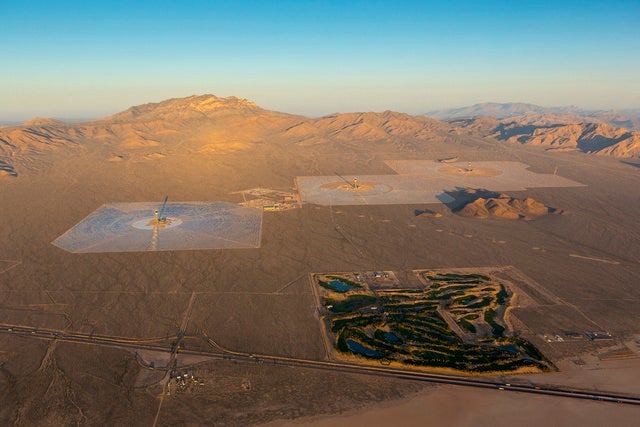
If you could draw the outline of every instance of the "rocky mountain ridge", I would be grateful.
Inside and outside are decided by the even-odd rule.
[[[313,118],[267,110],[248,100],[234,97],[220,98],[213,95],[194,96],[135,106],[111,116],[83,123],[69,124],[53,119],[35,118],[20,125],[0,128],[0,159],[7,176],[16,176],[16,162],[44,153],[70,147],[89,149],[93,147],[106,147],[120,158],[127,158],[127,153],[137,153],[143,150],[155,149],[164,153],[224,154],[236,151],[249,150],[257,145],[267,143],[292,144],[303,146],[332,143],[339,144],[358,144],[380,142],[389,142],[400,145],[411,144],[418,147],[434,138],[445,138],[451,135],[466,135],[483,138],[496,143],[512,143],[538,145],[555,150],[578,150],[594,154],[618,157],[640,157],[640,133],[602,123],[536,124],[524,123],[516,119],[501,119],[482,117],[445,122],[433,118],[389,111],[379,113],[371,112],[338,113],[318,118]]]
[[[543,107],[535,104],[519,103],[499,103],[489,102],[463,107],[432,111],[425,114],[426,116],[448,121],[452,120],[478,118],[484,116],[490,117],[511,122],[517,122],[521,124],[541,125],[580,123],[606,123],[611,125],[640,131],[640,109],[616,110],[587,110],[576,106],[558,107]]]

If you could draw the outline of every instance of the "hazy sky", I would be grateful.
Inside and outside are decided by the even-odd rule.
[[[252,100],[266,108],[315,116],[333,112],[395,110],[415,113],[482,102],[530,102],[548,106],[573,104],[588,108],[619,108],[640,107],[640,0],[574,1],[346,1],[172,1],[154,0],[66,1],[0,0],[0,120],[18,120],[35,116],[94,117],[115,113],[132,105],[197,94],[234,95]]]

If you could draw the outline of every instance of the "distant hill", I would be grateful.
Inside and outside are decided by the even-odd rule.
[[[335,114],[317,118],[311,118],[263,109],[251,101],[234,97],[220,98],[213,95],[200,95],[135,106],[111,116],[79,124],[70,124],[52,119],[35,118],[17,126],[3,129],[0,133],[0,142],[17,150],[53,148],[67,144],[98,141],[108,144],[131,149],[172,144],[190,148],[202,148],[210,150],[217,146],[221,149],[228,145],[245,146],[270,140],[280,140],[303,145],[347,141],[390,141],[409,138],[419,140],[427,139],[437,133],[445,133],[450,130],[451,126],[438,120],[389,111],[378,113],[371,112]]]
[[[403,113],[387,111],[380,113],[369,112],[363,113],[353,113],[335,114],[315,119],[305,119],[285,130],[284,135],[304,144],[319,143],[333,141],[343,142],[390,141],[398,141],[410,139],[421,141],[426,140],[437,135],[444,135],[450,130],[451,126],[438,120],[425,117],[413,116]]]
[[[200,95],[135,106],[114,115],[87,122],[71,124],[54,119],[36,118],[17,126],[0,128],[0,158],[4,157],[5,167],[14,166],[18,157],[29,160],[35,155],[68,147],[100,148],[111,152],[114,160],[135,156],[145,150],[154,149],[168,155],[175,153],[225,154],[231,152],[248,150],[259,144],[270,143],[293,144],[302,146],[329,143],[358,143],[378,141],[424,141],[436,135],[445,136],[451,128],[449,124],[433,119],[388,111],[381,113],[357,113],[335,114],[319,118],[311,118],[263,109],[251,101],[234,97],[220,98],[213,95]]]
[[[526,144],[547,146],[551,149],[575,149],[585,152],[616,157],[634,157],[640,155],[640,132],[628,130],[603,123],[590,123],[588,124],[571,124],[522,129],[517,126],[505,126],[498,129],[495,135],[498,139]]]
[[[20,123],[19,121],[1,120],[0,121],[0,127],[7,126],[12,126],[19,125]]]
[[[28,120],[21,124],[21,125],[25,127],[42,126],[55,126],[64,125],[64,122],[56,119],[50,118],[45,118],[38,117]]]
[[[575,106],[565,107],[555,107],[551,108],[525,103],[497,103],[489,102],[456,108],[432,111],[425,114],[426,116],[444,120],[464,118],[472,118],[482,116],[487,116],[501,119],[519,116],[539,114],[579,114],[584,111]]]
[[[462,216],[474,218],[490,218],[513,219],[520,219],[531,220],[537,217],[547,215],[550,213],[560,213],[564,212],[553,210],[545,205],[530,198],[520,199],[510,197],[502,194],[499,198],[479,198],[472,202],[470,202],[459,211],[457,213]]]
[[[212,95],[205,95],[169,100],[132,107],[115,115],[83,123],[70,124],[52,119],[32,119],[19,126],[0,128],[0,153],[28,155],[72,145],[107,145],[116,150],[134,150],[138,148],[165,146],[177,150],[203,148],[207,143],[209,151],[215,146],[232,146],[236,149],[242,149],[253,143],[259,142],[267,136],[278,132],[300,119],[296,116],[265,110],[248,101],[233,97],[219,98]]]
[[[605,123],[626,128],[632,130],[640,130],[640,109],[618,110],[586,110],[575,106],[561,107],[543,107],[538,105],[523,103],[482,103],[464,107],[431,111],[424,115],[441,120],[453,120],[467,118],[475,118],[485,116],[503,120],[516,121],[521,124],[547,125],[556,124],[583,123]]]
[[[582,123],[533,125],[507,119],[500,120],[484,117],[473,119],[464,119],[452,121],[451,124],[461,129],[469,129],[470,134],[491,138],[509,143],[544,146],[549,151],[580,151],[593,154],[624,158],[640,156],[640,132],[618,127],[604,123]]]

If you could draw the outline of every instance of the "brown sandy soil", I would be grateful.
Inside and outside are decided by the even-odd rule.
[[[464,389],[453,386],[439,386],[434,390],[429,390],[407,399],[390,402],[379,407],[348,412],[338,417],[319,417],[291,422],[276,422],[265,424],[271,427],[298,426],[323,426],[346,425],[356,427],[369,427],[399,425],[410,427],[430,425],[453,426],[487,426],[506,425],[531,426],[550,425],[557,426],[574,425],[598,427],[605,425],[628,425],[640,415],[640,408],[629,406],[617,406],[600,403],[566,399],[557,400],[552,397],[530,396],[497,390],[480,390]]]
[[[612,332],[616,346],[638,333],[640,321],[640,233],[636,216],[640,209],[640,179],[636,168],[611,158],[573,153],[546,154],[543,148],[499,143],[473,135],[449,133],[449,125],[426,118],[417,127],[402,114],[355,115],[311,121],[321,132],[285,137],[280,132],[307,119],[278,113],[257,114],[255,107],[237,99],[235,111],[205,107],[213,119],[193,131],[188,122],[203,113],[190,109],[160,111],[152,118],[149,107],[138,107],[110,121],[83,125],[45,125],[38,129],[47,139],[14,127],[1,129],[2,138],[24,139],[9,155],[19,177],[1,180],[0,259],[21,262],[0,274],[0,323],[145,339],[176,336],[193,292],[195,297],[185,332],[196,340],[205,334],[230,350],[323,360],[325,352],[307,275],[314,271],[362,271],[512,265],[534,280],[551,296],[525,288],[528,295],[545,303],[515,308],[510,312],[527,327],[537,346],[554,362],[605,347],[585,339],[574,342],[545,343],[539,335],[567,330]],[[254,187],[291,188],[297,175],[378,175],[394,173],[384,160],[437,159],[453,153],[471,161],[520,161],[536,172],[561,175],[587,185],[579,188],[538,188],[514,195],[572,211],[572,216],[542,217],[535,221],[473,221],[450,214],[437,219],[416,217],[413,211],[425,205],[340,206],[303,205],[301,209],[264,214],[260,249],[92,254],[71,254],[50,243],[104,203],[174,200],[242,202],[242,195],[230,193]],[[151,424],[158,408],[158,390],[134,388],[139,366],[134,354],[123,350],[39,341],[1,333],[0,338],[0,425]],[[324,414],[334,414],[415,393],[425,386],[410,382],[290,368],[254,366],[227,361],[212,364],[202,394],[171,396],[163,402],[159,426],[183,423],[245,425]],[[531,417],[553,412],[572,401],[453,389],[444,399],[426,400],[424,405],[433,415],[450,403],[461,423],[479,411],[505,410],[536,404]],[[205,129],[229,142],[234,132],[263,136],[251,148],[216,156],[197,152],[212,139],[197,133]],[[572,385],[608,389],[614,386],[605,374],[587,377],[584,370],[558,379]],[[593,404],[618,425],[638,418],[630,408]],[[162,144],[158,147],[121,148],[119,143],[127,137],[127,128]],[[328,138],[324,143],[304,146],[305,136]],[[640,367],[628,365],[624,378],[637,378]],[[345,126],[354,131],[339,138],[326,136]],[[136,160],[155,153],[166,155],[150,161]],[[367,138],[380,135],[373,127],[386,128],[384,139]],[[246,378],[252,383],[249,393],[241,387]],[[557,377],[541,375],[534,380],[544,382]],[[465,397],[482,399],[465,407]],[[236,124],[227,126],[229,115],[237,118]],[[591,258],[611,260],[619,264],[599,262]],[[122,161],[105,161],[122,154]],[[190,116],[182,122],[175,115]]]
[[[550,152],[566,152],[579,151],[579,149],[575,147],[549,147],[551,148],[546,148],[545,151]]]
[[[524,376],[515,376],[513,381],[532,381],[543,384],[559,385],[561,384],[578,388],[587,388],[612,391],[637,395],[640,394],[640,384],[628,380],[635,376],[640,368],[640,360],[636,358],[629,358],[618,360],[603,360],[597,355],[610,351],[610,346],[602,350],[579,354],[556,362],[558,368],[557,372],[543,375],[535,374]],[[631,350],[637,355],[637,350]]]

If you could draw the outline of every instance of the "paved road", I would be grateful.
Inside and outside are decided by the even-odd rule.
[[[180,354],[204,356],[220,360],[231,360],[252,363],[266,363],[278,365],[329,370],[341,372],[382,376],[410,380],[507,391],[575,398],[624,404],[640,405],[640,397],[592,390],[582,390],[560,387],[538,386],[534,384],[521,384],[475,379],[464,376],[430,373],[422,371],[394,368],[381,366],[361,365],[337,362],[321,361],[237,352],[223,349],[216,344],[212,343],[216,350],[197,350],[179,349]],[[175,346],[169,347],[160,343],[184,337],[182,336],[166,337],[150,339],[135,339],[64,331],[15,325],[0,324],[0,333],[30,338],[121,348],[125,349],[170,352],[175,351]]]

